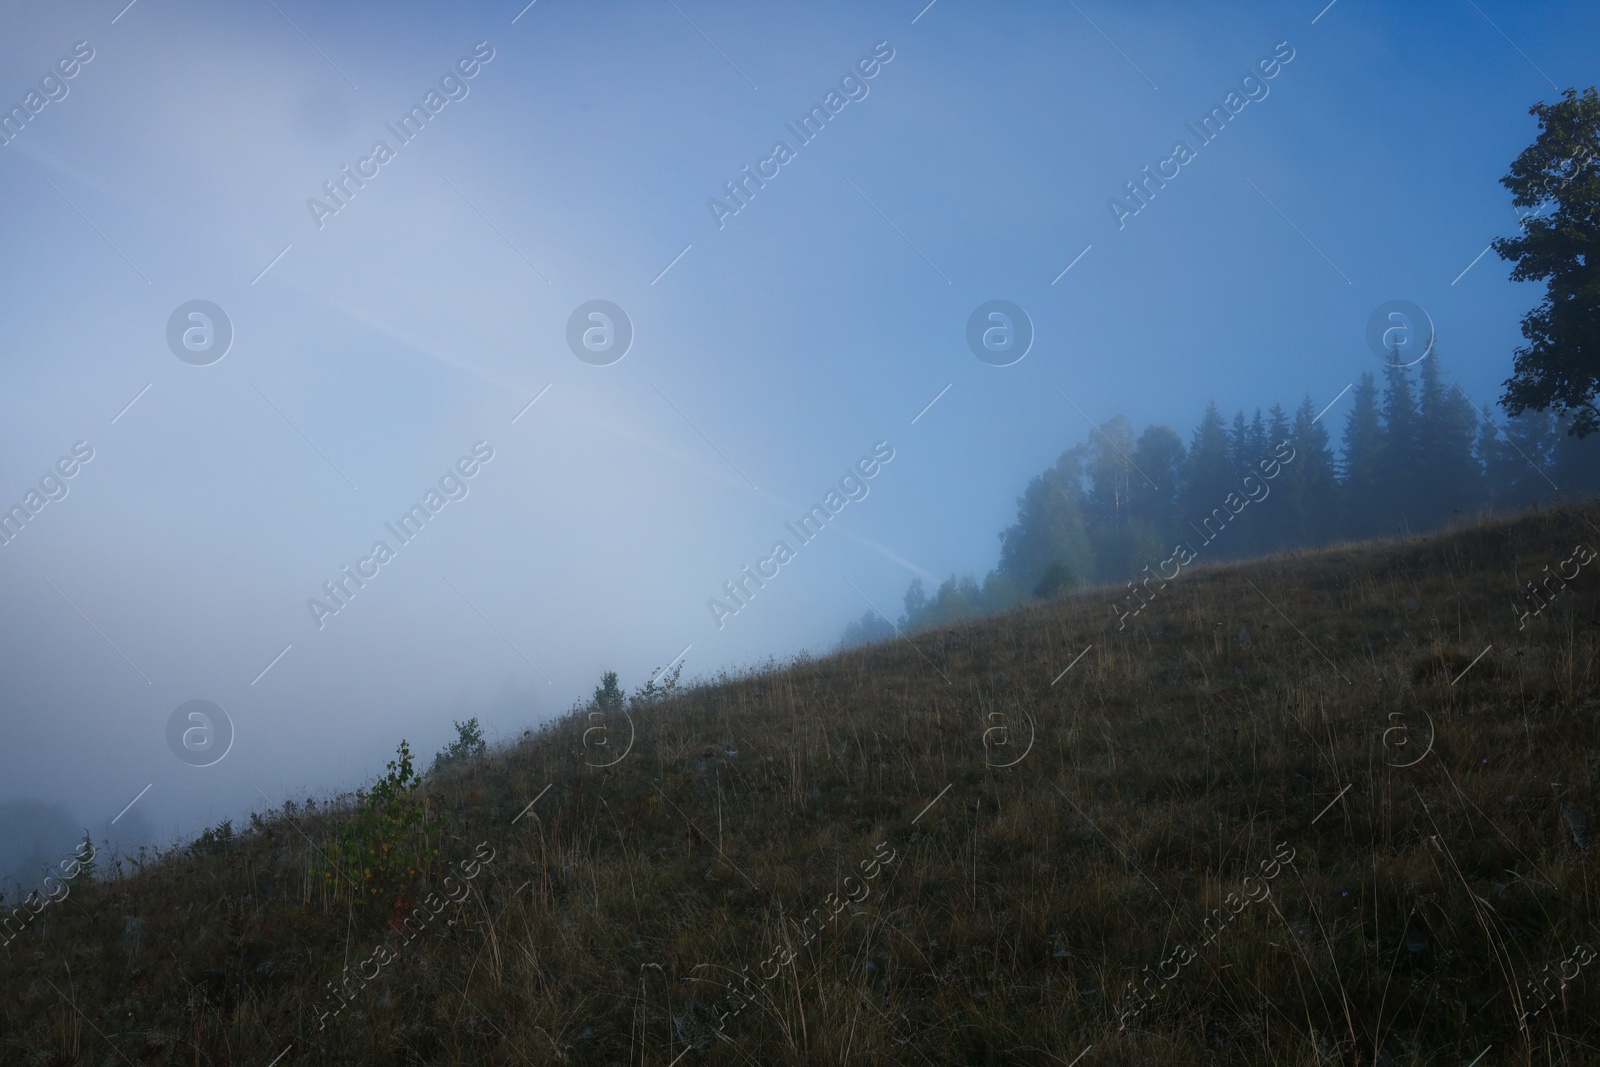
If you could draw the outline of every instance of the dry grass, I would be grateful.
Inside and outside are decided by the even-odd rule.
[[[581,741],[590,720],[572,716],[429,786],[452,864],[485,840],[496,851],[463,904],[430,923],[324,1030],[317,1021],[331,981],[396,935],[353,914],[310,874],[336,811],[277,811],[223,855],[172,856],[132,876],[75,891],[0,952],[0,1059],[7,1063],[268,1064],[331,1063],[835,1064],[1061,1064],[1081,1063],[1442,1064],[1600,1063],[1600,963],[1580,969],[1542,1011],[1528,984],[1597,935],[1589,820],[1600,822],[1594,770],[1600,714],[1600,563],[1585,568],[1563,600],[1519,632],[1511,607],[1521,583],[1599,539],[1600,507],[1591,505],[1468,527],[1434,538],[1336,548],[1183,574],[1120,634],[1102,589],[977,623],[702,685],[639,718],[632,752],[606,771]],[[801,926],[883,843],[895,851],[861,903]],[[1207,913],[1264,885],[1269,889],[1203,946]],[[741,974],[755,1001],[717,1030]],[[1160,993],[1119,1029],[1141,978]],[[1295,856],[1269,883],[1258,880],[1276,848]],[[792,964],[764,963],[787,945]],[[627,729],[611,722],[614,755]]]

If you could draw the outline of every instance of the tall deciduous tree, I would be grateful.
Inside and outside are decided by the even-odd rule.
[[[1017,521],[1000,533],[1001,548],[998,572],[1012,580],[1019,589],[1032,590],[1053,562],[1061,560],[1079,577],[1095,574],[1095,562],[1085,528],[1081,462],[1078,448],[1064,452],[1053,467],[1032,480],[1018,502]]]
[[[1514,203],[1525,210],[1520,237],[1498,239],[1493,246],[1501,257],[1514,262],[1511,279],[1547,282],[1545,300],[1523,317],[1521,329],[1528,344],[1516,350],[1512,377],[1506,380],[1502,404],[1514,415],[1531,408],[1571,416],[1569,432],[1581,438],[1600,429],[1600,411],[1594,403],[1600,390],[1600,97],[1592,86],[1580,95],[1570,87],[1556,104],[1539,103],[1529,110],[1541,127],[1534,143],[1519,155],[1501,182],[1514,193]]]
[[[1134,521],[1144,525],[1169,552],[1180,533],[1181,522],[1178,509],[1178,491],[1183,475],[1185,451],[1181,438],[1170,426],[1154,425],[1146,428],[1137,441],[1132,459],[1137,469],[1136,476],[1131,484],[1132,512]]]
[[[1087,517],[1094,526],[1106,529],[1120,529],[1128,522],[1131,499],[1131,483],[1139,477],[1130,464],[1129,454],[1133,451],[1135,440],[1131,423],[1126,416],[1119,414],[1101,424],[1096,431],[1090,433],[1084,446],[1089,484],[1089,511]]]

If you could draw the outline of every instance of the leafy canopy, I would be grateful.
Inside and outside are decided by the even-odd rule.
[[[1572,416],[1569,433],[1581,438],[1600,429],[1600,411],[1593,402],[1600,389],[1600,96],[1592,86],[1581,95],[1569,88],[1555,104],[1540,103],[1529,110],[1541,126],[1535,142],[1518,156],[1502,183],[1513,192],[1515,205],[1524,209],[1521,237],[1497,239],[1493,247],[1502,258],[1515,262],[1511,279],[1547,282],[1545,300],[1523,317],[1521,329],[1528,344],[1516,350],[1513,376],[1506,380],[1503,404],[1513,415],[1531,409]]]

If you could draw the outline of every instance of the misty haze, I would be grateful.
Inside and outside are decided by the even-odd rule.
[[[0,183],[7,204],[0,406],[0,1064],[864,1063],[1600,1064],[1595,831],[1600,702],[1600,9],[1584,2],[968,4],[953,0],[778,10],[693,0],[321,7],[298,0],[84,0],[0,11]]]

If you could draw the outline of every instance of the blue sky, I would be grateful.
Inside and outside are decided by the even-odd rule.
[[[1498,179],[1536,131],[1528,107],[1595,82],[1600,9],[1580,3],[973,4],[956,1],[757,10],[694,0],[329,7],[292,0],[75,2],[8,10],[0,19],[0,104],[12,108],[81,40],[95,53],[0,152],[7,229],[0,300],[0,501],[9,508],[79,440],[95,455],[0,554],[6,630],[0,642],[0,798],[60,800],[99,825],[146,787],[138,811],[165,834],[307,789],[352,786],[380,767],[402,735],[427,755],[447,741],[450,718],[478,713],[503,737],[561,712],[612,668],[631,689],[687,647],[686,676],[827,646],[870,599],[893,615],[909,578],[987,569],[1027,480],[1111,414],[1189,431],[1208,397],[1227,409],[1330,400],[1376,361],[1362,340],[1372,309],[1393,298],[1428,309],[1450,374],[1477,403],[1495,399],[1536,287],[1514,285],[1493,253],[1460,272],[1517,218]],[[895,452],[858,501],[719,631],[705,604],[879,440]],[[480,440],[495,456],[340,613],[316,626],[306,604]],[[186,767],[166,747],[167,718],[189,699],[216,701],[235,724],[235,747],[214,767]],[[966,349],[967,315],[991,298],[1016,302],[1037,331],[1026,359],[994,368]],[[227,356],[203,368],[178,360],[165,341],[168,316],[196,298],[221,306],[235,330]],[[622,306],[636,334],[625,359],[594,367],[567,348],[568,316],[594,298]],[[1189,130],[1283,41],[1295,54],[1214,141],[1200,147]],[[809,145],[786,130],[876,46],[894,54]],[[404,146],[387,130],[481,41],[494,55]],[[1120,230],[1107,203],[1182,138],[1197,156]],[[781,139],[796,156],[720,229],[706,202]],[[306,203],[382,138],[395,155],[320,229]]]

